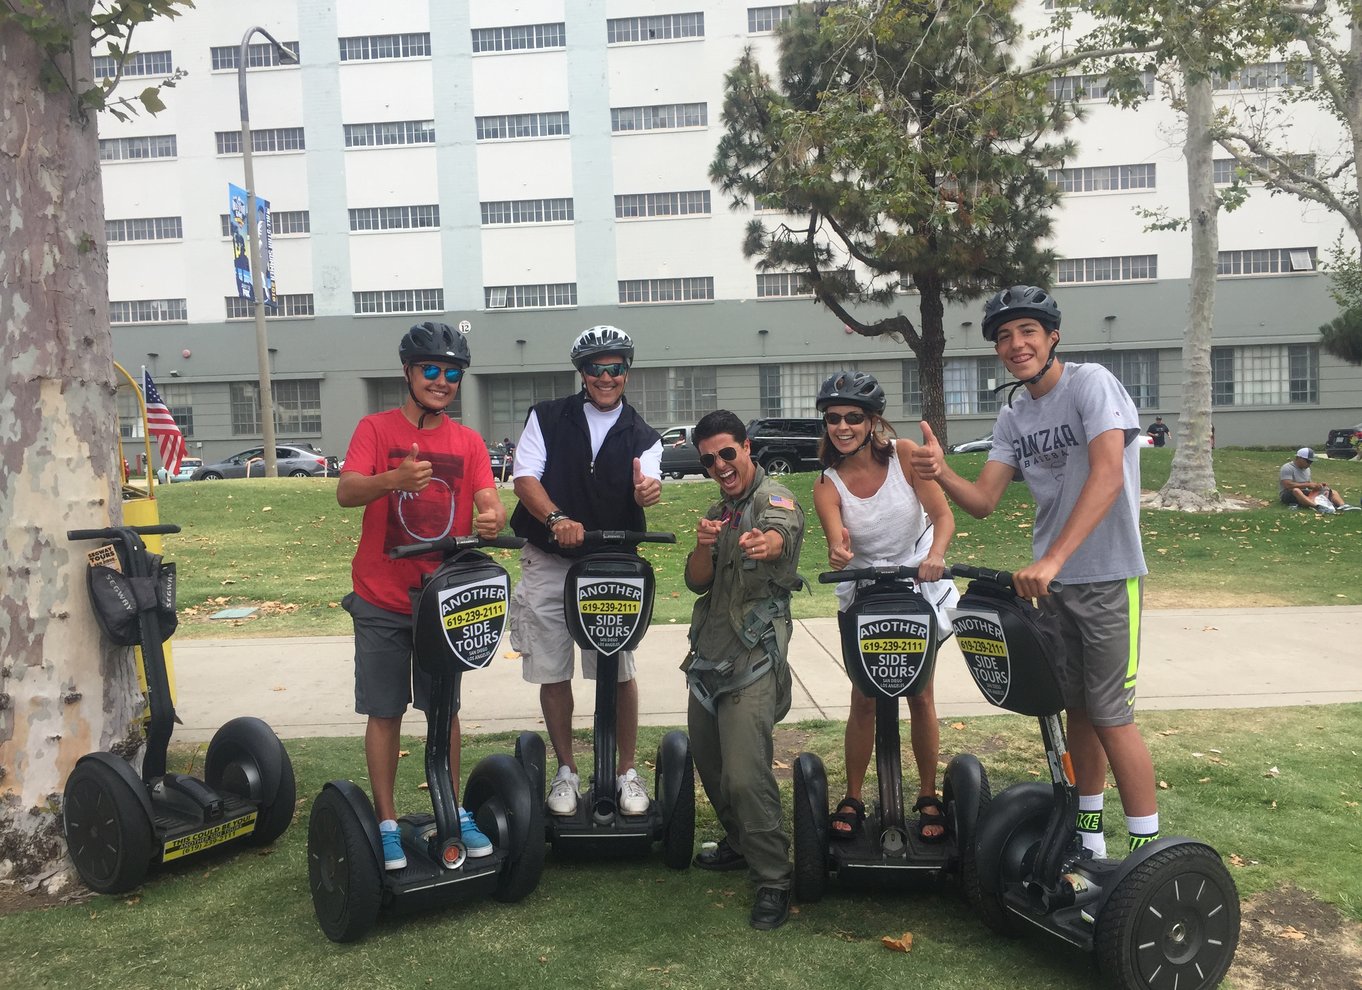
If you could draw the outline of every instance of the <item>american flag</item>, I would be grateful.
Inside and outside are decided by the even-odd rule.
[[[163,400],[150,375],[144,367],[144,395],[148,427],[151,434],[157,438],[161,460],[168,475],[176,474],[186,450],[186,445],[183,436],[170,411]]]

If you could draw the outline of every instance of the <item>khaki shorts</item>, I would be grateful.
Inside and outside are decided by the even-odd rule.
[[[1060,592],[1037,599],[1040,608],[1057,616],[1065,645],[1065,657],[1057,667],[1067,709],[1085,711],[1095,726],[1120,726],[1135,721],[1136,679],[1139,659],[1143,581],[1141,577],[1086,584],[1066,585]]]
[[[549,684],[570,681],[574,674],[575,644],[568,631],[563,605],[565,580],[573,560],[545,552],[531,544],[526,544],[521,551],[521,577],[514,588],[508,620],[510,645],[521,654],[523,679],[530,683]],[[632,681],[636,673],[633,651],[622,651],[616,655],[619,659],[618,682]],[[597,655],[596,650],[582,649],[582,669],[584,677],[591,680],[596,679]]]

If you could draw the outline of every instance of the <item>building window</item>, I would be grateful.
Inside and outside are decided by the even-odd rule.
[[[1238,177],[1241,182],[1258,183],[1262,181],[1257,174],[1240,165],[1239,161],[1233,158],[1225,158],[1213,160],[1213,175],[1215,184],[1220,185],[1229,184]],[[1316,157],[1311,154],[1281,156],[1287,167],[1300,174],[1307,176],[1315,176]],[[1251,156],[1250,160],[1253,166],[1267,170],[1271,174],[1278,174],[1278,165],[1266,156]]]
[[[298,66],[300,57],[299,41],[287,41],[280,43],[284,49],[292,52],[295,57],[293,61],[283,61],[275,45],[268,43],[248,44],[247,53],[247,69],[267,67],[288,66]],[[210,47],[211,70],[237,70],[240,59],[240,45]]]
[[[501,429],[518,429],[524,422],[530,409],[537,403],[569,394],[581,387],[574,372],[565,371],[504,375],[480,380],[488,394],[490,415],[494,424],[502,424]]]
[[[99,143],[99,158],[101,162],[112,162],[128,160],[163,159],[177,157],[177,139],[174,134],[153,136],[101,139]]]
[[[1139,255],[1072,259],[1059,259],[1056,264],[1057,280],[1059,284],[1098,282],[1149,280],[1157,279],[1157,255]]]
[[[794,4],[773,6],[753,7],[747,8],[748,24],[748,32],[753,34],[772,32],[781,24],[792,17],[794,12]]]
[[[310,317],[315,315],[313,293],[276,295],[276,307],[267,306],[265,311],[267,319],[290,317]],[[235,296],[225,296],[226,316],[227,320],[250,319],[254,317],[254,301]]]
[[[443,290],[439,288],[370,291],[357,291],[353,293],[354,312],[359,315],[390,313],[425,312],[440,312],[444,310]]]
[[[1157,350],[1105,350],[1099,351],[1067,353],[1063,359],[1067,362],[1075,362],[1100,364],[1112,373],[1122,384],[1138,409],[1153,409],[1159,406],[1159,356]]]
[[[112,324],[126,324],[187,321],[187,300],[183,298],[165,299],[118,301],[110,301],[110,319]]]
[[[711,214],[711,198],[709,189],[696,191],[619,195],[615,196],[615,217],[623,219],[634,218],[700,215]]]
[[[182,434],[187,438],[192,437],[194,432],[193,408],[191,388],[187,383],[164,383],[158,386],[163,399]]]
[[[1216,76],[1212,81],[1216,91],[1258,90],[1313,86],[1315,75],[1313,62],[1288,62],[1278,61],[1248,65],[1229,77]]]
[[[287,152],[305,150],[304,128],[282,128],[252,131],[252,153]],[[217,154],[222,155],[238,155],[242,153],[241,131],[216,132]]]
[[[316,380],[273,380],[271,385],[276,433],[282,435],[321,434],[321,415],[320,382]],[[230,382],[230,408],[233,436],[252,436],[261,434],[258,381]]]
[[[417,33],[346,37],[339,38],[339,56],[341,61],[358,61],[426,57],[431,57],[431,37],[428,32]]]
[[[779,416],[782,404],[782,384],[779,364],[767,364],[759,366],[759,415],[766,417]]]
[[[369,413],[383,412],[401,407],[409,396],[405,380],[399,377],[390,377],[379,379],[366,379],[368,408]],[[447,417],[456,422],[462,422],[461,389],[445,410]]]
[[[1217,257],[1217,276],[1244,276],[1312,272],[1316,270],[1316,247],[1303,248],[1282,248],[1221,251]]]
[[[577,305],[577,283],[554,283],[518,285],[484,286],[485,309],[514,309],[567,307]]]
[[[920,418],[922,414],[923,403],[920,376],[916,360],[907,359],[902,362],[903,397],[902,402],[902,413],[908,417]]]
[[[1155,163],[1059,169],[1049,170],[1049,180],[1063,193],[1081,193],[1155,188]]]
[[[139,218],[116,220],[106,220],[106,240],[111,243],[116,242],[163,240],[177,240],[183,238],[182,217]]]
[[[437,204],[363,208],[353,208],[349,210],[349,223],[351,231],[369,231],[403,229],[421,229],[438,228],[440,223],[439,208]]]
[[[611,108],[611,124],[613,133],[625,133],[639,131],[665,129],[676,129],[707,126],[707,103],[693,103]]]
[[[842,363],[811,362],[807,363],[786,363],[778,365],[779,381],[770,380],[762,397],[763,406],[769,409],[766,415],[784,417],[816,417],[821,415],[816,408],[816,398],[821,385],[829,376],[845,367]],[[764,372],[774,377],[775,372]]]
[[[432,144],[436,141],[434,120],[417,120],[352,124],[344,124],[344,139],[346,148]]]
[[[1082,101],[1106,101],[1112,92],[1107,75],[1096,74],[1055,77],[1050,78],[1047,82],[1047,91],[1051,100],[1057,102]],[[1141,82],[1146,95],[1153,95],[1154,74],[1151,70],[1141,74]]]
[[[485,28],[472,29],[472,49],[473,53],[524,51],[543,49],[562,48],[566,47],[565,22]]]
[[[527,139],[567,136],[570,132],[568,111],[536,113],[475,117],[476,139],[480,141]]]
[[[663,368],[631,369],[628,389],[630,400],[648,422],[663,424],[694,424],[704,415],[718,407],[716,369],[713,365]]]
[[[756,277],[756,290],[758,298],[775,298],[801,296],[809,296],[813,294],[813,289],[805,273],[759,273]]]
[[[480,203],[482,225],[530,224],[571,221],[575,219],[573,198],[554,198],[505,201],[485,201]]]
[[[122,78],[153,76],[168,77],[174,73],[172,51],[135,52],[128,54],[121,67]],[[112,56],[103,55],[94,57],[92,74],[97,79],[112,79],[117,77],[120,71],[119,60]]]
[[[310,211],[306,210],[299,211],[271,211],[270,215],[271,229],[273,235],[297,235],[310,233]],[[221,236],[225,238],[231,236],[230,220],[229,214],[220,214],[220,226]]]
[[[1000,359],[991,356],[948,359],[943,364],[943,384],[946,412],[949,416],[998,412],[1001,399],[993,390],[997,385],[1010,381],[1010,377]]]
[[[607,44],[615,44],[660,41],[704,37],[704,12],[690,12],[686,13],[607,19]]]
[[[1317,404],[1319,400],[1318,344],[1290,344],[1211,348],[1212,406]]]
[[[618,297],[620,303],[661,303],[709,300],[714,298],[714,277],[684,277],[682,278],[626,280],[618,281]]]

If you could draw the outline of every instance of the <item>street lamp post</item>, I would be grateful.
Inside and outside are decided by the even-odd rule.
[[[258,32],[268,39],[284,62],[297,61],[297,56],[282,45],[262,27],[254,26],[247,30],[241,42],[238,66],[238,79],[244,178],[248,196],[245,221],[248,228],[249,259],[251,268],[254,321],[259,374],[259,401],[262,432],[262,443],[266,477],[278,477],[270,359],[266,327],[264,300],[265,273],[262,269],[259,225],[256,219],[257,199],[253,170],[251,129],[249,119],[246,74],[250,38]]]

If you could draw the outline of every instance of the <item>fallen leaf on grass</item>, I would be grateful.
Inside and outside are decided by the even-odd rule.
[[[1275,766],[1269,769],[1264,773],[1264,777],[1269,778],[1274,778],[1280,775],[1279,769]]]
[[[1169,736],[1178,734],[1180,730],[1172,729],[1166,729],[1159,732],[1160,736]]]
[[[911,952],[913,937],[910,932],[905,932],[901,937],[897,938],[890,936],[883,936],[881,940],[883,946],[887,949],[900,952],[907,953]]]
[[[405,750],[399,749],[398,753],[399,759],[410,755],[410,750]]]
[[[1166,790],[1170,788],[1170,786],[1167,781],[1161,780],[1158,783],[1158,789]]]
[[[1258,861],[1245,858],[1236,853],[1232,853],[1229,857],[1230,864],[1237,867],[1244,867],[1258,865]]]
[[[1300,931],[1293,926],[1288,925],[1276,934],[1280,938],[1296,941],[1308,940],[1308,935]]]
[[[962,722],[956,722],[952,723],[950,727],[954,730],[960,731],[966,729],[966,724]]]
[[[418,789],[425,790],[429,789],[428,783],[424,781],[418,784]]]
[[[773,759],[773,768],[779,770],[785,770],[790,769],[789,765],[778,759]]]
[[[1207,783],[1213,779],[1209,777],[1198,778],[1198,783]]]

